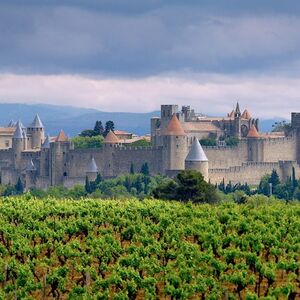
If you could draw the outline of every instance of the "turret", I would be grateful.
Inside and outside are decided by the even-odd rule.
[[[208,182],[209,178],[209,170],[208,159],[198,139],[194,139],[193,143],[189,152],[185,160],[185,169],[190,170],[195,170],[199,172],[203,175],[204,179],[204,180]]]
[[[104,171],[103,169],[104,174],[102,174],[106,177],[112,177],[114,174],[114,157],[115,148],[120,142],[120,141],[113,131],[110,130],[106,136],[103,143],[104,143],[104,145],[103,149],[105,157],[106,157],[104,167]]]
[[[39,116],[37,115],[36,115],[32,123],[28,126],[27,130],[27,134],[30,135],[31,135],[31,148],[33,149],[40,148],[43,142],[44,142],[45,136],[44,127]]]
[[[50,142],[50,138],[48,134],[44,142],[41,147],[40,158],[40,176],[49,176],[49,156]]]
[[[178,105],[161,105],[161,123],[160,121],[161,134],[162,134],[164,130],[165,130],[169,123],[173,115],[178,113]]]
[[[99,170],[94,158],[95,157],[92,157],[87,167],[86,172],[86,176],[87,176],[89,181],[95,181],[97,177]]]
[[[51,185],[63,185],[65,177],[69,176],[68,171],[69,171],[68,166],[68,157],[69,151],[74,149],[73,144],[68,138],[62,130],[61,130],[54,142],[50,143],[49,163],[50,167],[50,173]]]
[[[12,140],[12,150],[13,154],[14,164],[15,169],[20,169],[21,165],[21,154],[24,149],[24,139],[23,130],[21,126],[21,122],[19,121],[18,120],[16,127]]]
[[[163,166],[165,171],[174,170],[184,170],[185,166],[185,160],[187,153],[187,136],[180,123],[175,113],[174,113],[167,127],[163,133],[162,139],[163,141]]]
[[[257,130],[254,124],[250,127],[250,129],[247,136],[248,146],[248,161],[255,162],[260,162],[264,161],[264,154],[263,147],[263,143]]]
[[[239,138],[241,138],[241,113],[238,101],[236,107],[234,114],[234,120],[235,136]]]

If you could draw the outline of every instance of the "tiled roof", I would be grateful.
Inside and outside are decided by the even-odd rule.
[[[177,114],[173,114],[173,115],[164,133],[164,135],[175,136],[181,136],[186,135],[176,115]]]
[[[260,136],[254,124],[253,124],[250,129],[247,136],[249,138],[259,138]]]
[[[247,109],[245,109],[242,115],[242,118],[247,119],[251,119],[251,116]]]
[[[222,130],[220,129],[211,122],[209,121],[199,121],[197,122],[185,122],[183,123],[183,127],[186,132],[193,132],[197,131],[202,132],[215,131],[213,132],[220,131]]]
[[[228,114],[229,119],[230,118],[234,118],[234,110],[232,110],[231,113]]]
[[[208,161],[208,159],[198,139],[196,139],[194,140],[189,153],[188,154],[185,160],[188,161]]]
[[[55,142],[64,142],[68,141],[68,138],[65,134],[63,130],[61,130],[57,137],[56,136]]]
[[[109,144],[115,144],[120,142],[118,138],[113,131],[110,130],[106,136],[104,140],[104,143]]]

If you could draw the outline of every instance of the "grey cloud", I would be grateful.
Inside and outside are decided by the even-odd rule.
[[[220,72],[224,73],[253,72],[273,72],[285,66],[291,66],[299,60],[300,46],[300,34],[297,29],[300,25],[299,4],[289,0],[283,1],[235,1],[231,0],[213,1],[168,1],[156,0],[142,1],[138,0],[94,1],[65,1],[63,6],[60,1],[38,1],[29,0],[25,2],[13,0],[0,5],[0,47],[1,51],[0,62],[0,70],[13,72],[42,73],[89,73],[125,76],[137,76],[187,70],[195,72]]]

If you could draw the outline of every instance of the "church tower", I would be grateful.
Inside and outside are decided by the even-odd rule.
[[[241,138],[241,113],[238,101],[236,107],[236,108],[234,112],[234,126],[235,136],[239,138]]]

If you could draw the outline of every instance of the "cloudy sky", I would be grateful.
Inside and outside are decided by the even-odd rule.
[[[288,117],[291,111],[300,110],[300,1],[296,0],[183,0],[42,0],[0,0],[0,102],[49,103],[89,107],[107,111],[126,111],[145,112],[159,109],[160,104],[175,103],[182,105],[191,104],[197,111],[211,114],[223,114],[231,109],[237,100],[257,116],[262,118],[279,117]]]

